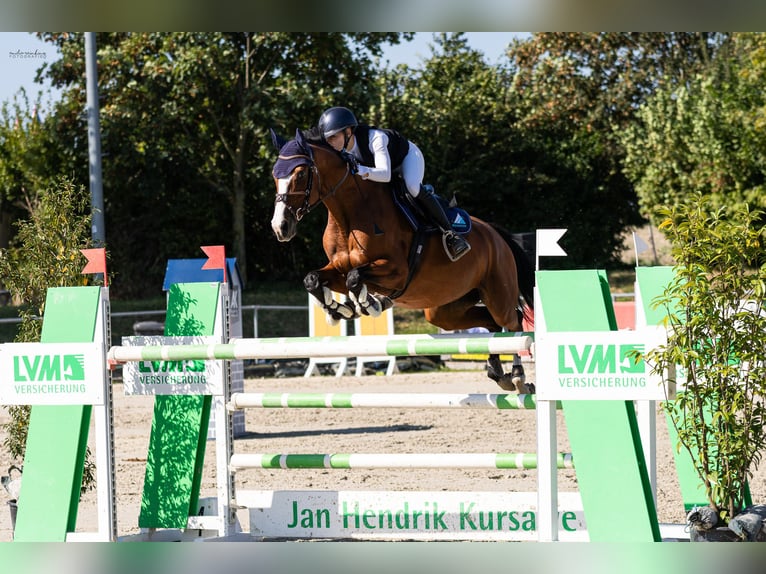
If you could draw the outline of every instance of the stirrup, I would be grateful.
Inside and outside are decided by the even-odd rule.
[[[449,232],[442,235],[442,241],[445,252],[450,260],[454,262],[461,258],[471,250],[471,247],[469,243],[454,232]],[[453,251],[448,243],[449,239],[457,239],[461,242],[460,249],[456,252]]]

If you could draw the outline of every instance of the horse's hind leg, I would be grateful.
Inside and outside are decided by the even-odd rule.
[[[479,298],[477,292],[470,292],[461,298],[446,305],[426,309],[425,314],[428,321],[446,330],[459,330],[478,327],[482,327],[491,332],[498,332],[502,329],[486,306],[478,306]],[[524,394],[531,394],[535,392],[534,384],[526,384],[524,369],[518,354],[514,354],[514,362],[510,372],[505,374],[499,355],[489,355],[487,362],[487,374],[489,378],[497,383],[503,390],[514,391]]]
[[[304,279],[304,285],[307,291],[319,301],[320,305],[324,310],[330,324],[336,324],[342,319],[348,320],[356,318],[358,316],[354,308],[349,304],[337,301],[333,298],[333,291],[322,283],[318,271],[311,271]]]
[[[524,369],[518,354],[514,354],[514,361],[510,373],[505,373],[503,369],[499,355],[495,354],[491,354],[488,358],[487,363],[487,371],[488,377],[494,381],[503,389],[509,391],[515,391],[522,394],[535,394],[535,387],[533,384],[527,384]]]
[[[520,354],[514,354],[514,357],[510,375],[512,382],[520,392],[524,393],[535,394],[536,392],[536,386],[532,383],[527,383],[524,368],[521,362]]]

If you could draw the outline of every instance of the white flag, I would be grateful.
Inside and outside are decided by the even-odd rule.
[[[567,229],[537,229],[536,234],[536,250],[537,256],[565,256],[568,254],[558,245],[558,240],[566,233]]]
[[[633,232],[634,247],[635,249],[636,255],[639,255],[645,251],[647,251],[650,247],[636,234],[638,233]]]

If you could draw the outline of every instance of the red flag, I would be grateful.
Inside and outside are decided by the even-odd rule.
[[[223,283],[227,283],[226,270],[225,246],[201,246],[202,251],[207,255],[208,259],[203,265],[201,269],[203,270],[210,269],[219,269],[223,270]]]
[[[105,248],[95,248],[91,249],[81,249],[80,251],[86,258],[88,262],[82,270],[80,274],[101,273],[104,275],[104,287],[108,286],[108,278],[106,264],[106,252]]]

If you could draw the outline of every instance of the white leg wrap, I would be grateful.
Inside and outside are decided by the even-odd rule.
[[[330,309],[332,305],[335,301],[333,297],[333,293],[329,288],[325,287],[323,287],[323,291],[324,305]]]
[[[366,314],[373,317],[379,316],[382,312],[383,306],[380,299],[373,295],[369,294],[367,287],[364,285],[357,296],[350,292],[349,296],[356,306],[358,314]]]
[[[370,316],[375,317],[379,316],[382,312],[382,302],[378,298],[374,296],[370,296],[368,300],[369,302],[367,309]]]
[[[338,313],[346,319],[351,319],[355,317],[354,310],[347,305],[339,302],[334,299],[332,291],[324,286],[323,293],[324,306],[326,310],[334,311]],[[330,314],[326,314],[328,324],[333,325],[337,324],[338,320],[332,318]]]

